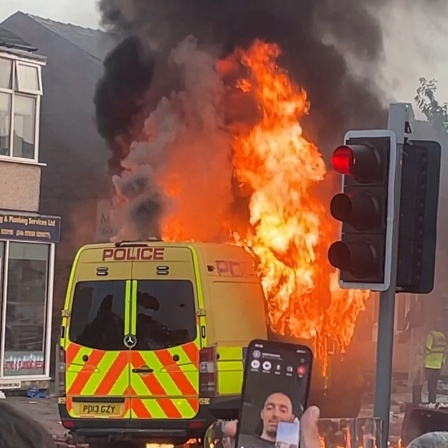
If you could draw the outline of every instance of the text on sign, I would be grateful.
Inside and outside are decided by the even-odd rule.
[[[248,268],[246,263],[242,262],[222,260],[217,260],[216,265],[217,271],[219,276],[243,277],[249,277],[255,274]]]
[[[132,247],[130,248],[118,248],[104,249],[103,252],[102,261],[160,261],[164,260],[165,252],[165,248],[153,248],[149,247],[141,248],[136,248]]]

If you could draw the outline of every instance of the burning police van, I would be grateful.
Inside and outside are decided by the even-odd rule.
[[[200,243],[169,243],[161,241],[87,245],[79,250],[72,267],[62,318],[60,349],[61,373],[59,407],[62,423],[78,441],[86,441],[92,445],[109,440],[129,440],[139,446],[150,440],[177,444],[193,437],[202,437],[211,419],[206,407],[217,400],[240,396],[243,377],[243,362],[245,347],[254,338],[268,338],[263,290],[255,270],[253,259],[243,248],[231,245]]]

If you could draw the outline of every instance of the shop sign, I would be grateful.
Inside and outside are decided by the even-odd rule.
[[[4,376],[33,375],[42,375],[44,372],[44,351],[32,352],[25,352],[22,351],[18,352],[5,352],[4,369]]]
[[[8,240],[31,241],[53,243],[58,243],[60,239],[61,225],[61,217],[39,215],[17,212],[11,212],[4,210],[0,210],[0,240]]]
[[[6,390],[21,389],[21,383],[20,381],[0,380],[0,390]]]

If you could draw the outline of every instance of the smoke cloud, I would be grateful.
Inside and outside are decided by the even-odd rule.
[[[187,234],[191,239],[202,238],[208,240],[216,238],[213,232],[218,229],[227,208],[232,202],[231,186],[232,170],[229,156],[230,150],[230,136],[225,130],[222,104],[225,90],[223,83],[215,70],[215,58],[208,52],[198,49],[196,39],[190,37],[185,39],[171,52],[168,65],[176,68],[184,81],[183,90],[174,91],[167,97],[163,97],[156,108],[145,121],[140,136],[141,141],[132,143],[128,155],[121,161],[122,173],[112,178],[118,195],[114,218],[121,230],[114,240],[141,239],[161,234],[160,224],[162,212],[169,216],[174,210],[176,218],[182,220],[182,234]],[[204,208],[207,214],[207,230],[205,233],[202,220]],[[171,227],[170,232],[174,238],[181,230]]]
[[[385,125],[386,114],[374,84],[351,75],[347,65],[348,56],[362,59],[374,74],[383,49],[380,25],[365,4],[356,0],[339,0],[336,7],[331,0],[296,1],[286,0],[192,0],[188,2],[181,0],[99,0],[99,6],[105,28],[123,36],[123,41],[108,57],[104,64],[105,72],[99,83],[95,97],[98,128],[112,150],[110,166],[118,196],[117,219],[125,229],[117,238],[160,235],[163,216],[188,214],[191,227],[187,233],[189,238],[200,234],[201,239],[217,237],[230,206],[240,214],[247,204],[247,197],[233,199],[238,188],[231,188],[232,176],[229,134],[225,132],[225,126],[233,125],[239,112],[247,122],[254,113],[244,105],[229,108],[226,87],[214,71],[214,61],[229,54],[237,47],[247,47],[255,38],[277,43],[284,52],[279,63],[287,68],[292,78],[306,90],[312,108],[310,114],[302,120],[305,137],[315,142],[325,154],[339,142],[347,129]],[[383,5],[386,0],[374,0],[368,7]],[[199,210],[207,210],[207,226],[203,224],[205,214]]]
[[[295,80],[307,90],[312,107],[311,123],[312,135],[324,147],[337,137],[338,141],[347,128],[353,126],[373,125],[372,120],[382,123],[385,115],[374,84],[351,77],[347,69],[346,59],[349,54],[366,61],[374,73],[382,52],[382,35],[380,25],[365,3],[354,0],[341,0],[336,3],[330,0],[279,0],[275,2],[267,0],[194,0],[187,2],[180,0],[99,0],[99,6],[105,27],[126,37],[139,36],[152,54],[168,52],[183,39],[189,35],[195,36],[201,45],[215,45],[223,57],[237,46],[246,46],[256,38],[278,43],[284,52],[282,64],[286,66]],[[109,59],[133,72],[138,71],[141,59],[124,51],[113,55]],[[117,96],[131,85],[123,78],[119,86],[109,74],[108,66],[102,84],[106,84]],[[113,109],[107,108],[107,114],[99,112],[99,118],[103,123],[117,121]],[[369,8],[378,7],[384,4],[386,0],[375,0],[369,3]],[[325,36],[333,38],[334,46],[323,43]],[[135,83],[135,92],[140,93],[141,83]],[[110,133],[103,129],[101,134],[110,139]],[[117,127],[111,126],[114,134],[118,132]],[[148,88],[152,80],[146,78]],[[137,59],[133,65],[131,56]],[[141,79],[145,78],[143,69]]]

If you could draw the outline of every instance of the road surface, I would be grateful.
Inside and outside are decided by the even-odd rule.
[[[13,406],[26,415],[38,421],[52,434],[56,436],[64,436],[66,433],[65,429],[62,427],[58,413],[57,400],[56,398],[41,399],[31,399],[26,397],[16,396],[10,396],[5,399],[7,403]]]
[[[26,397],[14,396],[10,396],[6,398],[7,403],[13,406],[32,418],[38,421],[53,435],[61,438],[66,435],[66,431],[61,425],[58,413],[56,398],[31,399]],[[409,400],[409,392],[398,392],[393,394],[391,409],[391,421],[390,426],[391,442],[394,444],[400,439],[401,427],[404,415],[401,408],[404,403]],[[371,417],[373,414],[373,405],[364,405],[359,417]],[[448,403],[448,396],[439,395],[439,402]]]

